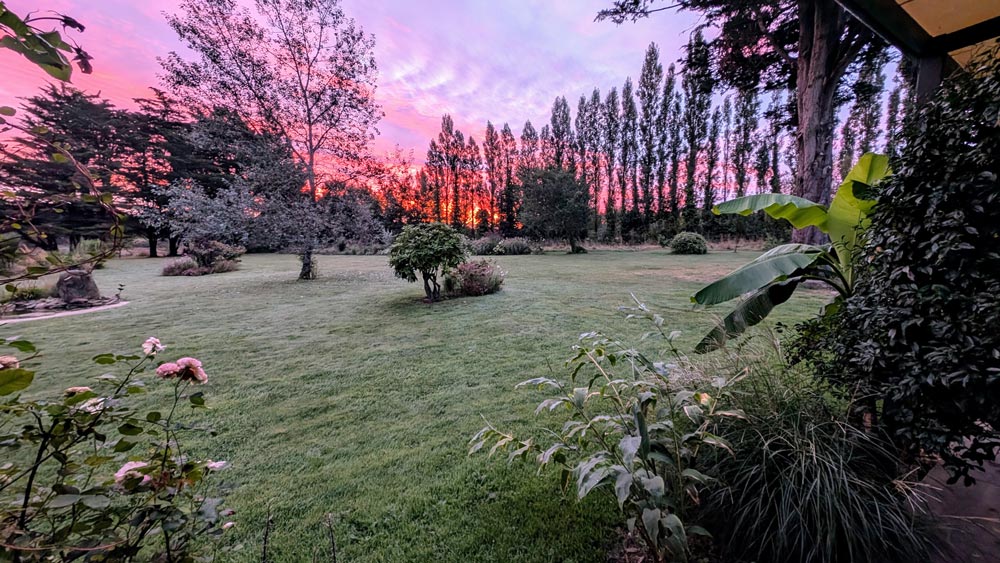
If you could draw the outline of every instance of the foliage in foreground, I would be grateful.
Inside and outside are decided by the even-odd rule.
[[[714,213],[747,215],[762,210],[774,219],[785,219],[797,229],[814,227],[831,238],[829,245],[787,244],[773,248],[746,265],[705,287],[692,296],[692,302],[705,306],[719,304],[749,293],[697,346],[696,351],[702,353],[719,349],[730,339],[762,321],[777,306],[787,301],[801,282],[810,280],[823,282],[838,292],[838,300],[823,313],[831,315],[844,298],[853,294],[856,277],[854,265],[859,259],[864,247],[864,231],[870,223],[869,217],[876,205],[874,187],[890,174],[887,157],[870,153],[864,155],[844,179],[829,207],[795,196],[777,193],[753,195],[721,203],[713,208]]]
[[[417,272],[421,275],[426,297],[430,301],[435,301],[441,298],[441,286],[438,280],[439,275],[461,264],[466,258],[466,248],[462,238],[455,229],[442,223],[428,223],[407,226],[395,240],[389,251],[389,262],[396,276],[412,283],[417,281]]]
[[[827,323],[815,322],[803,326],[799,350],[835,378],[859,390],[869,414],[880,417],[896,444],[913,459],[922,454],[940,455],[956,478],[971,483],[971,473],[1000,454],[1000,337],[996,328],[1000,323],[1000,226],[995,215],[1000,195],[1000,45],[974,61],[969,71],[955,74],[922,109],[905,137],[905,148],[893,165],[897,172],[886,185],[868,236],[869,263],[864,265],[855,296],[847,300],[842,311]]]
[[[664,319],[637,302],[628,317],[646,319],[656,328],[645,336],[659,336],[666,344],[666,357],[652,357],[598,333],[585,333],[574,348],[569,382],[540,376],[517,385],[553,390],[554,395],[539,404],[535,413],[566,413],[561,429],[545,430],[546,440],[519,437],[488,424],[470,440],[470,451],[506,452],[508,461],[531,458],[540,468],[557,467],[564,488],[574,487],[580,499],[598,490],[614,495],[629,527],[643,541],[652,561],[688,561],[691,535],[713,532],[717,545],[730,555],[760,561],[822,563],[874,560],[895,562],[925,560],[929,542],[921,523],[921,496],[895,474],[896,458],[880,436],[849,425],[844,394],[804,371],[791,369],[772,353],[765,355],[735,354],[711,366],[695,366],[671,344],[679,333],[663,330]]]
[[[694,389],[679,383],[685,378],[685,367],[678,363],[661,363],[599,333],[585,333],[575,347],[569,383],[541,376],[521,383],[517,387],[535,387],[553,390],[556,395],[539,403],[535,413],[559,411],[569,412],[569,419],[550,443],[517,438],[488,424],[471,439],[471,453],[488,447],[490,455],[509,449],[508,460],[533,458],[541,468],[557,466],[565,489],[573,484],[580,499],[597,490],[611,489],[627,520],[628,529],[638,532],[654,561],[687,561],[689,535],[708,535],[706,530],[690,521],[704,488],[714,480],[704,473],[705,450],[730,450],[728,443],[713,433],[722,419],[743,417],[741,412],[732,408],[731,387],[734,381],[721,376]],[[679,359],[670,342],[678,335],[661,333],[663,319],[638,303],[633,314],[650,319]]]
[[[736,560],[782,563],[823,563],[865,561],[904,562],[927,561],[932,537],[925,514],[924,493],[905,476],[897,476],[898,459],[884,434],[861,429],[849,423],[850,404],[844,392],[817,377],[805,365],[788,366],[776,342],[760,345],[753,340],[723,360],[745,373],[734,396],[745,417],[718,431],[732,447],[733,455],[719,458],[710,472],[720,483],[707,497],[701,512],[723,551]]]
[[[18,355],[0,355],[0,395],[6,398],[0,406],[0,449],[6,462],[0,468],[0,558],[24,561],[63,561],[79,559],[97,561],[193,561],[208,547],[203,540],[218,535],[233,524],[222,522],[229,512],[221,509],[222,499],[205,497],[205,484],[212,473],[224,468],[227,463],[195,459],[181,449],[180,437],[196,433],[211,433],[211,429],[177,422],[175,417],[184,404],[197,409],[206,407],[202,392],[191,392],[191,386],[208,381],[200,361],[185,357],[172,362],[155,362],[156,355],[165,349],[155,337],[143,343],[143,355],[100,354],[92,359],[100,366],[122,365],[128,369],[124,375],[105,373],[88,386],[68,387],[60,398],[32,400],[13,395],[28,388],[36,374],[27,367],[38,355],[33,344],[15,337],[5,341]],[[169,409],[141,412],[129,404],[146,389],[141,375],[155,365],[155,377],[173,388]]]

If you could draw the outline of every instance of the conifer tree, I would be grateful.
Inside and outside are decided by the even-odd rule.
[[[605,209],[605,218],[607,225],[607,238],[617,240],[620,225],[618,221],[621,207],[619,201],[620,190],[616,188],[616,177],[615,173],[618,151],[621,145],[621,136],[620,105],[616,86],[612,87],[605,99],[603,106],[604,124],[602,147],[605,159],[607,186]]]
[[[638,116],[633,92],[632,79],[628,77],[623,87],[622,93],[621,137],[619,176],[619,184],[622,190],[622,208],[624,213],[622,227],[623,236],[631,231],[634,235],[637,228],[639,196],[636,181],[636,172],[638,140],[637,135]]]

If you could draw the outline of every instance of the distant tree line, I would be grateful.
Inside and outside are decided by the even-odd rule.
[[[691,35],[680,68],[670,63],[665,70],[655,43],[648,47],[637,84],[627,77],[621,89],[613,88],[604,95],[597,89],[579,98],[574,115],[565,96],[554,99],[550,120],[539,129],[528,119],[517,137],[509,124],[487,123],[481,142],[457,129],[452,115],[443,116],[439,135],[430,141],[423,167],[380,191],[389,216],[398,221],[441,221],[475,234],[495,232],[508,236],[535,229],[522,218],[524,176],[537,168],[567,171],[586,189],[589,215],[585,230],[602,242],[638,243],[668,237],[682,230],[701,233],[710,238],[787,238],[790,234],[783,225],[760,217],[714,216],[711,206],[726,199],[763,192],[793,192],[798,165],[793,126],[795,110],[793,97],[775,89],[764,107],[760,87],[722,90],[708,45],[699,29]],[[904,113],[913,105],[907,64],[899,63],[899,75],[886,105],[884,70],[890,55],[883,48],[858,63],[848,87],[840,89],[837,104],[846,109],[838,138],[838,169],[833,180],[838,181],[862,153],[875,150],[894,153]]]

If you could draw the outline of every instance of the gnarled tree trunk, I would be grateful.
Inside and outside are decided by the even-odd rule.
[[[317,268],[314,256],[314,251],[312,247],[308,247],[301,252],[300,259],[302,266],[298,279],[303,280],[314,280],[317,276]]]

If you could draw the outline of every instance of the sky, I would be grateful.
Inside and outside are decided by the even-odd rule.
[[[589,94],[595,86],[604,93],[614,86],[621,87],[627,75],[637,81],[646,48],[651,41],[659,44],[663,66],[679,59],[688,36],[699,22],[697,14],[666,12],[636,23],[593,22],[596,11],[611,4],[611,0],[342,0],[344,11],[375,37],[375,57],[380,69],[376,98],[385,111],[373,149],[379,155],[397,147],[412,151],[417,161],[423,160],[429,140],[438,133],[442,114],[451,114],[460,130],[481,142],[487,119],[498,125],[508,121],[517,136],[526,118],[539,129],[547,122],[554,97],[565,94],[574,110],[581,94]],[[120,107],[133,107],[132,99],[149,95],[148,86],[159,86],[160,67],[156,59],[174,50],[184,55],[184,48],[167,25],[163,13],[177,12],[176,0],[5,0],[8,8],[21,15],[40,6],[72,16],[88,27],[84,33],[71,35],[93,56],[94,74],[73,73],[75,87],[101,95]],[[11,53],[0,58],[0,105],[17,105],[19,98],[32,95],[48,79],[44,73]]]

